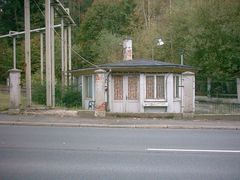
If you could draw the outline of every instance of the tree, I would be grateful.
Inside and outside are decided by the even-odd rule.
[[[88,11],[85,16],[85,18],[80,27],[80,31],[78,39],[81,49],[82,54],[86,59],[90,59],[92,61],[98,61],[100,53],[100,51],[96,49],[96,44],[101,44],[104,42],[97,42],[98,40],[102,41],[101,34],[103,32],[109,32],[111,35],[107,38],[112,37],[114,42],[114,38],[120,36],[127,35],[131,34],[131,27],[127,27],[132,23],[133,19],[132,17],[134,10],[135,5],[134,1],[126,0],[121,1],[113,2],[104,1],[94,2],[92,6]]]

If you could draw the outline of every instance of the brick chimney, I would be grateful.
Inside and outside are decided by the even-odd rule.
[[[125,61],[132,60],[132,40],[128,38],[124,40],[123,43],[123,60]]]

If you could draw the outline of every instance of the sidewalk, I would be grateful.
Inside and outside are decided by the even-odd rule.
[[[17,115],[10,115],[6,113],[0,113],[0,125],[12,125],[35,126],[45,126],[68,127],[87,127],[110,128],[158,128],[181,129],[223,129],[240,130],[240,120],[222,120],[196,119],[192,120],[190,119],[186,120],[182,119],[171,119],[149,118],[95,118],[80,116],[77,111],[55,110],[46,110],[44,111],[37,111],[25,112],[21,114]]]

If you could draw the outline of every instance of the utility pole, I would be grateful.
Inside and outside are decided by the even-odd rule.
[[[51,7],[50,0],[45,0],[45,24],[46,28],[45,35],[45,39],[46,47],[45,45],[46,53],[46,102],[47,106],[50,107],[52,106],[52,86],[51,67],[51,14],[51,10],[50,5]]]
[[[55,107],[55,46],[54,48],[55,44],[54,29],[54,7],[52,6],[50,7],[51,13],[51,21],[50,19],[51,23],[51,84],[52,90],[51,88],[52,92],[52,107]]]
[[[32,102],[31,91],[31,58],[30,35],[30,4],[29,0],[24,0],[24,14],[25,32],[25,70],[26,86],[26,90],[27,106],[30,107]]]
[[[71,43],[71,27],[69,24],[68,29],[68,58],[69,63],[68,66],[69,64],[68,69],[70,71],[72,70],[71,52],[71,48],[72,50]],[[68,73],[69,78],[69,82],[68,85],[71,85],[72,83],[72,77],[71,72]]]
[[[67,72],[68,66],[68,42],[67,33],[68,35],[67,30],[67,28],[64,28],[64,52],[65,50],[64,55],[65,55],[64,58],[65,56],[64,62],[64,66],[65,70],[64,68],[65,72],[64,71],[65,75],[65,79],[64,77],[65,81],[65,86],[69,85],[68,84],[68,76]]]
[[[44,56],[43,51],[43,32],[40,32],[40,54],[41,68],[41,85],[43,85],[43,81],[44,77],[43,72],[43,61],[44,57],[42,56]]]
[[[13,69],[16,69],[16,36],[13,36]]]
[[[62,95],[63,95],[65,84],[65,56],[64,43],[65,45],[64,40],[65,40],[64,35],[64,20],[65,19],[61,18],[61,81],[62,79],[61,85]]]

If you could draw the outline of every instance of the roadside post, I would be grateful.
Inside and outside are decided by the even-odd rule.
[[[9,71],[9,89],[10,93],[9,106],[8,113],[11,114],[18,114],[20,111],[20,97],[21,93],[20,80],[20,76],[21,70],[16,69],[12,69],[10,70]]]
[[[95,94],[95,117],[105,117],[106,115],[106,110],[105,105],[106,107],[105,100],[105,75],[106,71],[101,69],[99,69],[95,71],[95,79],[96,83]]]

